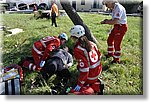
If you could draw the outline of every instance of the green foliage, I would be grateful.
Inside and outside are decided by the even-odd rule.
[[[123,40],[122,45],[122,49],[121,64],[111,64],[109,63],[113,60],[110,58],[108,60],[103,56],[102,59],[103,71],[100,78],[105,81],[105,94],[108,95],[113,95],[120,94],[127,95],[125,94],[134,95],[139,95],[143,94],[143,74],[142,51],[142,27],[143,27],[142,23],[142,19],[139,17],[128,17],[128,24],[129,28]],[[31,56],[31,50],[33,43],[41,38],[46,36],[53,35],[57,36],[61,33],[64,32],[70,36],[69,31],[73,24],[70,19],[66,16],[61,16],[57,18],[58,27],[51,26],[51,21],[46,19],[40,19],[36,20],[33,16],[32,14],[5,14],[1,15],[3,19],[2,18],[3,25],[4,25],[11,28],[20,28],[24,30],[22,33],[8,37],[4,36],[3,39],[3,65],[6,66],[12,63],[18,63],[18,62],[21,58],[22,57]],[[99,48],[102,54],[103,55],[106,53],[107,49],[107,41],[108,33],[111,27],[110,25],[102,25],[98,23],[101,21],[107,18],[108,20],[112,16],[95,14],[83,13],[79,13],[80,17],[82,18],[84,22],[89,28],[98,41],[99,43]],[[53,83],[52,83],[55,78],[55,76],[54,76],[50,79],[49,83],[45,83],[45,81],[41,86],[35,87],[31,87],[32,85],[33,80],[40,74],[35,72],[34,73],[28,72],[26,72],[24,76],[24,81],[22,89],[22,94],[45,94],[45,93],[49,94],[50,92],[51,86],[53,86]],[[70,69],[72,76],[71,80],[68,86],[74,86],[78,75],[78,72],[76,68],[76,62],[74,62],[74,64]],[[72,48],[73,50],[73,45],[70,39],[69,40],[67,44],[71,50]],[[4,32],[4,35],[7,35],[7,32]]]

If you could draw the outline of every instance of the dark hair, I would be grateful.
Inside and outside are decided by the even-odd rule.
[[[92,48],[91,44],[90,43],[90,42],[86,36],[83,36],[79,38],[79,42],[80,42],[82,47],[83,47],[88,51],[86,52],[90,52]]]

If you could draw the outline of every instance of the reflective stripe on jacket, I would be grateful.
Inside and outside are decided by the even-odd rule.
[[[85,83],[91,84],[92,82],[96,81],[99,76],[99,73],[100,75],[102,69],[101,66],[101,61],[100,63],[101,58],[101,54],[99,50],[97,48],[96,43],[95,45],[92,41],[91,43],[92,49],[90,52],[87,52],[85,48],[81,47],[81,43],[80,45],[79,41],[74,49],[74,55],[76,59],[78,62],[77,68],[79,69],[80,73],[78,80],[78,85],[82,86]]]

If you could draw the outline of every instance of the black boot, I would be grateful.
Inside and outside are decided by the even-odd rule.
[[[114,57],[107,54],[104,55],[106,58],[107,59],[111,57]]]
[[[111,64],[120,64],[120,61],[116,61],[115,60],[111,61]]]
[[[104,95],[104,82],[100,79],[98,79],[100,83],[99,88],[100,86],[100,93],[99,91],[98,95]]]
[[[51,90],[51,95],[57,95],[58,93],[56,90],[52,89]]]

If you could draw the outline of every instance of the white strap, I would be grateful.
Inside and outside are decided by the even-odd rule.
[[[29,70],[31,70],[33,64],[31,62],[29,65]]]
[[[46,48],[46,44],[42,41],[44,40],[40,40],[40,41],[45,48]]]
[[[41,51],[39,51],[33,44],[33,47],[34,51],[38,53],[39,55],[43,55]]]
[[[36,65],[33,66],[33,71],[35,71],[36,67]]]

